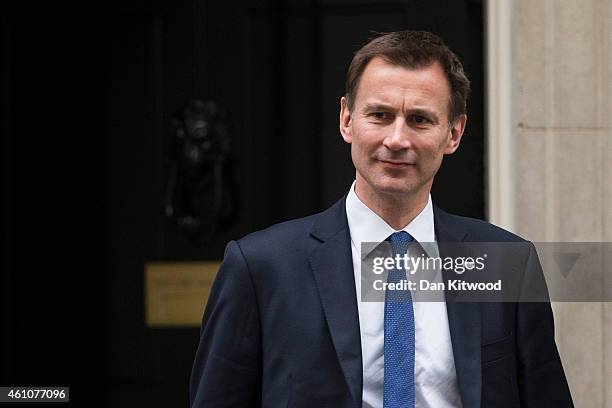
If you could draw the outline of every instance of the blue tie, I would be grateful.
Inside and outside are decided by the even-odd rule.
[[[384,327],[384,379],[383,408],[413,408],[415,403],[414,374],[415,350],[415,333],[413,305],[410,291],[407,289],[402,291],[386,291],[385,296]],[[404,230],[392,234],[388,239],[391,244],[394,259],[397,254],[403,257],[414,238]],[[387,282],[396,283],[406,279],[406,273],[404,269],[393,269],[389,270]]]

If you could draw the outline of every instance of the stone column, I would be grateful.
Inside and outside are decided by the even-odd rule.
[[[506,108],[503,113],[490,111],[489,143],[495,148],[489,150],[490,218],[529,240],[559,242],[576,241],[612,241],[612,0],[488,0],[488,36],[494,40],[489,43],[489,103]],[[612,407],[612,303],[558,303],[552,304],[555,313],[557,341],[576,407]],[[511,73],[505,76],[498,76],[503,59],[494,57],[505,45]],[[509,83],[509,100],[500,100],[500,94],[491,92],[504,87],[503,83]],[[503,38],[504,22],[508,24],[510,34],[506,43],[495,39]],[[508,202],[510,208],[500,211]],[[504,170],[503,163],[512,163]]]

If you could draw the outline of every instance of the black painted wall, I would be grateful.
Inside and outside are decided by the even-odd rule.
[[[426,29],[439,33],[461,57],[474,84],[467,130],[460,151],[446,160],[433,188],[434,201],[449,211],[482,218],[484,211],[483,30],[481,1],[433,1],[313,0],[212,2],[159,0],[131,2],[112,1],[87,5],[65,2],[4,3],[0,8],[1,35],[0,122],[2,135],[3,229],[1,286],[0,385],[70,385],[73,406],[153,407],[186,406],[188,377],[198,337],[197,329],[147,329],[144,323],[143,265],[147,261],[220,260],[227,241],[276,222],[322,210],[345,193],[354,176],[348,149],[337,131],[338,109],[346,68],[354,51],[368,38],[371,30]],[[171,119],[194,95],[218,100],[231,112],[236,182],[242,205],[234,223],[207,246],[194,245],[163,217],[163,200],[172,130]]]

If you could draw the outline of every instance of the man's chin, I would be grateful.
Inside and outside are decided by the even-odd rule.
[[[375,187],[375,191],[382,195],[399,196],[407,196],[414,195],[416,190],[415,185],[408,185],[404,183],[381,183]]]

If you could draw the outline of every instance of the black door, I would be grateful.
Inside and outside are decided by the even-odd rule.
[[[339,98],[344,90],[344,76],[353,52],[375,31],[426,29],[441,35],[463,61],[472,83],[468,126],[459,152],[447,159],[434,184],[433,196],[438,205],[457,214],[484,217],[483,28],[481,1],[447,1],[239,1],[229,2],[160,0],[153,2],[105,2],[94,5],[54,4],[7,6],[2,16],[2,102],[4,225],[2,284],[3,311],[2,384],[30,385],[70,385],[74,406],[152,407],[187,406],[190,368],[198,339],[198,328],[150,329],[144,323],[143,267],[149,261],[220,260],[227,241],[276,222],[317,212],[334,202],[347,190],[354,177],[349,151],[338,133]],[[226,108],[231,122],[233,173],[239,206],[231,222],[206,243],[191,239],[164,216],[164,201],[172,156],[173,118],[194,97],[213,99]]]

